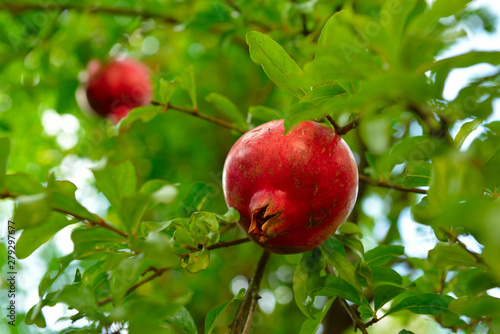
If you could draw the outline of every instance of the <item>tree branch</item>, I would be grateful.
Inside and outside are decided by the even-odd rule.
[[[139,16],[147,19],[150,18],[157,19],[167,23],[176,25],[180,23],[177,19],[162,13],[150,11],[137,10],[132,8],[116,7],[92,6],[77,3],[59,4],[56,2],[50,2],[50,4],[44,5],[41,3],[16,3],[10,2],[6,3],[0,4],[0,9],[8,10],[14,13],[18,13],[32,10],[53,11],[76,10],[80,12],[92,13],[99,13],[122,16]]]
[[[105,221],[101,218],[93,214],[91,215],[95,218],[91,219],[87,218],[60,208],[54,207],[52,205],[51,210],[65,214],[73,217],[80,220],[88,222],[89,224],[102,227],[114,232],[128,239],[128,235],[126,233],[119,230]],[[10,193],[4,189],[4,193],[0,194],[0,199],[4,199],[8,198],[15,199],[18,197]]]
[[[264,250],[259,260],[255,273],[251,280],[245,296],[246,298],[240,305],[233,320],[232,325],[231,334],[241,334],[239,333],[248,334],[252,321],[257,301],[260,297],[258,293],[260,289],[260,285],[270,256],[270,252]]]
[[[231,241],[226,242],[224,241],[220,241],[219,243],[206,247],[206,249],[210,251],[215,249],[233,246],[248,242],[250,241],[250,239],[245,237],[245,238],[238,239]],[[190,253],[192,253],[200,250],[202,248],[197,249],[193,249],[194,248],[190,247],[192,249],[190,252],[180,255],[184,259],[188,257]]]
[[[453,232],[446,228],[443,228],[443,230],[451,239],[475,258],[476,262],[484,265],[489,268],[489,265],[485,262],[483,257],[479,254],[473,251],[469,250],[467,246],[460,240],[459,241],[458,236],[453,233]]]
[[[356,128],[358,124],[360,119],[360,115],[358,115],[353,119],[349,122],[343,126],[338,125],[338,124],[330,115],[326,115],[327,120],[331,123],[334,128],[335,132],[339,135],[344,135],[346,134],[350,131]]]
[[[150,271],[154,271],[153,275],[152,275],[145,279],[139,282],[132,286],[126,291],[125,296],[129,295],[132,292],[141,286],[150,281],[160,276],[165,272],[171,268],[165,267],[167,268],[158,268],[150,266],[140,275],[143,276],[148,272]],[[105,299],[98,302],[97,301],[97,305],[101,306],[106,304],[112,301],[112,297],[109,297]]]
[[[400,191],[416,193],[423,194],[427,194],[427,191],[423,189],[415,188],[405,188],[401,186],[396,184],[392,184],[385,181],[381,181],[373,179],[368,176],[361,174],[359,174],[359,180],[363,182],[367,183],[371,185],[381,187],[395,189]]]
[[[169,109],[173,109],[193,116],[206,120],[228,129],[235,130],[243,134],[247,131],[231,124],[223,120],[218,119],[214,117],[201,113],[196,110],[192,110],[178,106],[170,104],[171,103],[165,104],[156,101],[152,101],[150,104],[160,106],[164,108],[165,112],[169,110]]]
[[[362,333],[364,334],[368,334],[367,329],[366,331],[365,325],[361,320],[356,313],[347,302],[343,299],[339,297],[338,298],[340,299],[341,303],[353,321],[354,323],[354,331],[355,331],[359,328]]]

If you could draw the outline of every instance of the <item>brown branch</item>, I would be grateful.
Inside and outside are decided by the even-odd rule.
[[[206,250],[213,250],[221,248],[233,246],[248,242],[250,241],[250,239],[245,237],[245,238],[238,239],[231,241],[221,241],[216,244],[206,247]],[[190,253],[196,252],[202,249],[203,248],[194,249],[191,247],[192,250],[188,253],[183,254],[180,256],[184,259],[188,257]],[[202,245],[199,246],[202,247]]]
[[[90,219],[68,211],[55,207],[51,207],[52,210],[58,212],[71,216],[79,220],[90,223],[89,224],[102,227],[114,232],[128,239],[128,235],[109,224],[101,218],[92,214],[94,218]],[[18,196],[11,194],[6,190],[4,189],[3,193],[0,195],[0,199],[5,199],[7,198],[16,199]]]
[[[126,291],[125,296],[129,295],[132,292],[141,286],[150,281],[160,276],[165,272],[171,268],[165,267],[167,268],[156,268],[151,266],[142,273],[141,276],[144,276],[147,272],[152,271],[154,271],[154,274],[139,282],[132,286]],[[112,301],[112,297],[109,297],[105,299],[98,302],[97,303],[98,307],[106,304]]]
[[[151,104],[163,107],[165,112],[171,109],[186,113],[193,116],[206,120],[219,125],[228,129],[235,130],[242,134],[246,132],[246,130],[242,129],[227,122],[205,114],[200,113],[196,110],[192,110],[178,106],[169,103],[166,105],[156,101],[152,101]]]
[[[485,262],[483,257],[475,252],[468,249],[468,248],[462,241],[458,239],[458,236],[453,233],[453,232],[446,228],[443,228],[443,230],[451,239],[475,258],[476,262],[484,265],[489,268],[489,265]]]
[[[365,325],[361,320],[356,313],[351,307],[344,299],[339,297],[341,303],[353,321],[354,323],[354,330],[355,332],[359,328],[362,333],[364,334],[368,334],[367,329],[366,331]]]
[[[349,122],[343,126],[340,126],[331,116],[327,115],[326,116],[327,120],[331,123],[334,128],[335,132],[339,135],[344,135],[346,134],[350,131],[356,128],[358,124],[360,119],[360,115],[358,115],[353,119]]]
[[[8,3],[0,4],[0,9],[7,10],[16,13],[33,10],[54,11],[75,10],[81,12],[94,14],[95,13],[123,16],[139,16],[146,19],[151,18],[160,20],[167,23],[176,25],[180,23],[177,19],[158,12],[138,10],[132,8],[116,7],[92,6],[75,3],[64,4],[59,4],[56,2],[52,2],[48,5],[44,5],[40,3],[25,3],[27,4],[10,2]]]
[[[423,189],[415,188],[405,188],[401,186],[396,184],[392,184],[385,181],[381,181],[373,179],[368,176],[361,174],[359,174],[359,180],[363,182],[367,183],[371,185],[381,187],[395,189],[400,191],[416,193],[423,194],[427,194],[427,191]]]
[[[256,270],[251,280],[243,302],[240,305],[233,320],[232,325],[231,334],[241,334],[239,333],[248,334],[252,321],[257,301],[260,297],[258,293],[260,289],[260,285],[271,253],[265,250],[260,257]]]

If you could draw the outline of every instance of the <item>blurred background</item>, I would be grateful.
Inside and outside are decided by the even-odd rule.
[[[345,1],[243,1],[249,11],[239,12],[231,1],[189,1],[154,0],[88,1],[50,0],[9,2],[0,0],[0,135],[8,135],[12,141],[9,173],[25,172],[44,182],[52,171],[57,178],[69,180],[78,186],[77,199],[93,213],[106,217],[110,203],[96,188],[90,169],[106,161],[112,162],[133,161],[141,183],[154,178],[166,180],[177,186],[178,194],[173,204],[161,206],[150,219],[162,220],[177,215],[187,197],[205,184],[210,190],[205,210],[222,213],[226,210],[221,187],[222,166],[227,153],[240,134],[172,109],[148,123],[136,122],[127,130],[115,135],[110,121],[84,112],[77,101],[82,98],[87,63],[93,59],[107,60],[123,54],[141,61],[149,67],[153,76],[157,100],[160,79],[172,80],[190,66],[194,68],[200,112],[220,118],[226,117],[204,98],[213,91],[233,100],[244,116],[252,106],[263,105],[281,112],[293,101],[292,97],[275,86],[250,58],[244,37],[246,32],[253,30],[266,32],[286,49],[300,65],[312,59],[315,51],[314,40],[326,20]],[[247,286],[257,260],[255,244],[244,244],[225,252],[213,252],[210,268],[196,275],[174,271],[167,274],[173,282],[182,282],[192,288],[192,298],[187,307],[202,329],[205,314]],[[22,325],[23,314],[38,302],[37,284],[46,271],[59,267],[56,259],[72,252],[71,226],[59,232],[52,241],[18,264],[18,325],[14,330],[0,318],[0,333],[31,333],[60,331],[72,322],[58,319],[75,313],[60,304],[44,311],[48,327],[44,330]],[[360,203],[362,211],[361,227],[365,249],[370,249],[387,238],[391,227],[397,225],[407,256],[425,258],[437,241],[431,228],[413,222],[407,202],[403,202],[400,214],[395,208],[395,199],[384,192],[370,191]],[[296,333],[305,317],[294,304],[292,289],[293,272],[300,255],[273,257],[263,284],[255,321],[259,333]],[[471,15],[462,25],[463,35],[439,57],[444,58],[471,50],[500,50],[500,34],[497,29],[500,4],[497,0],[478,0],[469,7]],[[431,321],[404,315],[392,317],[374,328],[371,333],[389,333],[404,324],[420,333],[447,333]],[[445,98],[451,101],[461,88],[473,78],[493,73],[495,69],[487,64],[453,71],[446,83]],[[4,200],[0,202],[1,239],[6,239],[5,222],[12,217],[15,201]],[[189,96],[178,90],[170,102],[182,106],[189,105]],[[74,261],[60,280],[67,281],[80,263]],[[309,38],[297,38],[303,33],[303,16],[308,18],[305,29],[313,32]],[[236,229],[228,233],[226,241],[242,237],[243,233]],[[500,120],[500,104],[497,99],[491,120]],[[471,249],[479,249],[479,245],[472,238],[464,240]],[[258,116],[248,119],[253,126],[266,121]],[[135,10],[154,14],[150,17],[133,15]],[[119,9],[124,12],[100,11],[100,7]],[[408,274],[408,268],[395,266],[400,273]],[[451,133],[456,134],[461,127],[459,121]],[[345,137],[350,145],[353,140],[350,135]],[[318,308],[326,301],[317,299]],[[415,126],[413,135],[422,131]],[[479,126],[475,137],[483,130]],[[500,297],[500,291],[490,292]],[[3,256],[0,265],[6,265]]]

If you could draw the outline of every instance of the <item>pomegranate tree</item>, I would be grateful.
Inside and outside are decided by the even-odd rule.
[[[356,163],[351,151],[343,139],[329,128],[316,122],[306,121],[300,123],[284,135],[283,120],[276,120],[261,125],[243,135],[234,145],[230,151],[225,162],[223,176],[223,188],[227,205],[238,210],[242,216],[238,224],[252,240],[265,249],[277,253],[299,253],[315,248],[328,239],[347,218],[355,203],[358,186],[358,176]]]
[[[97,60],[91,61],[88,66],[88,71],[89,77],[86,89],[86,94],[89,104],[96,113],[102,116],[108,117],[116,122],[127,115],[131,109],[149,104],[151,100],[152,93],[151,80],[149,72],[146,66],[132,59],[124,59],[122,60],[113,60],[107,64],[103,64]]]

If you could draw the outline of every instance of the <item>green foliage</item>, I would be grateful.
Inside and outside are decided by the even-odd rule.
[[[398,319],[382,329],[392,333],[435,332],[438,328],[465,333],[500,331],[500,300],[495,292],[500,286],[499,202],[500,184],[500,124],[495,104],[500,96],[500,51],[470,51],[449,57],[447,51],[464,36],[494,31],[495,20],[487,10],[473,7],[470,0],[451,1],[395,0],[347,1],[150,1],[142,2],[97,0],[91,4],[72,0],[64,3],[2,2],[0,8],[0,192],[2,221],[14,220],[16,231],[16,270],[29,277],[43,277],[36,283],[40,300],[28,311],[19,306],[15,330],[1,319],[0,326],[16,333],[54,332],[54,314],[66,323],[61,333],[226,333],[246,292],[238,285],[252,274],[258,248],[253,244],[239,245],[245,236],[235,225],[241,213],[224,205],[221,169],[228,151],[240,133],[270,120],[284,119],[287,131],[302,120],[315,120],[332,128],[327,116],[341,126],[351,124],[353,129],[342,136],[356,156],[361,177],[357,203],[349,219],[320,248],[298,255],[272,256],[262,282],[261,295],[273,294],[275,303],[271,312],[264,306],[270,300],[260,299],[251,331],[257,333],[316,333],[322,324],[325,333],[331,332],[334,315],[349,317],[342,305],[359,315],[354,328],[377,326],[391,316]],[[85,68],[92,58],[105,60],[122,54],[142,60],[151,70],[154,95],[152,104],[134,109],[117,124],[85,113]],[[490,64],[490,74],[475,74],[450,101],[443,96],[453,72],[480,64]],[[409,212],[418,229],[409,237],[418,240],[420,229],[430,232],[433,244],[415,258],[406,228]],[[14,254],[7,241],[2,248],[1,271],[7,272],[6,256]],[[31,295],[25,286],[16,284],[20,296]],[[428,328],[413,325],[424,314]],[[63,314],[55,314],[58,303],[69,309]]]

